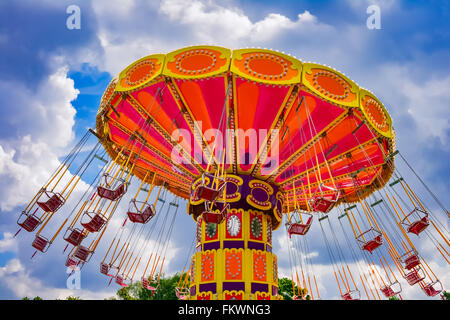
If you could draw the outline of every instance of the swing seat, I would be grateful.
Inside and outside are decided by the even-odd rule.
[[[367,242],[363,245],[363,250],[369,251],[370,253],[377,248],[382,245],[383,241],[382,240],[382,236],[380,235]]]
[[[215,178],[215,176],[211,174],[205,172],[202,176],[202,183],[198,186],[196,190],[193,198],[200,199],[211,202],[215,201],[220,195],[222,191],[226,184],[224,179],[219,178]],[[209,181],[207,182],[207,177]]]
[[[71,268],[73,270],[75,270],[77,268],[81,261],[77,258],[73,256],[69,256],[66,260],[65,266]]]
[[[327,213],[334,207],[335,202],[330,200],[326,198],[317,196],[318,197],[312,197],[310,201],[311,207],[313,210],[314,211],[320,212]]]
[[[408,233],[412,233],[416,235],[418,235],[428,227],[430,223],[427,212],[417,208],[414,209],[400,222],[407,227],[407,231]],[[417,218],[411,223],[409,223],[409,219],[408,218],[412,216],[413,215]]]
[[[320,185],[313,194],[309,202],[311,207],[313,211],[326,213],[330,212],[336,203],[339,198],[339,190],[329,187],[322,185]],[[325,194],[324,191],[325,190],[331,191],[329,194]]]
[[[372,254],[373,251],[382,245],[383,241],[381,232],[377,230],[372,227],[363,233],[358,236],[357,239],[361,249],[369,252]],[[365,240],[366,238],[370,238],[370,240]],[[366,237],[363,236],[366,235]]]
[[[138,210],[135,210],[138,212],[133,212],[135,211],[130,209],[127,213],[128,217],[129,218],[131,222],[144,224],[148,222],[155,215],[155,211],[152,205],[147,205],[147,206],[142,212]]]
[[[224,221],[229,211],[229,204],[225,204],[222,209],[219,213],[207,210],[202,213],[202,217],[203,219],[206,223],[210,223],[219,224]]]
[[[45,253],[48,249],[50,245],[50,243],[48,239],[40,235],[36,235],[36,236],[32,244],[33,247],[39,251]]]
[[[115,189],[110,189],[102,186],[98,186],[97,189],[98,195],[103,198],[113,201],[117,200],[118,199],[125,194],[125,187],[124,183],[122,183]]]
[[[33,232],[42,222],[37,216],[33,214],[29,214],[24,211],[19,217],[17,221],[17,224],[21,227],[28,232]],[[26,217],[25,218],[25,219],[22,218]]]
[[[90,232],[97,232],[105,225],[106,221],[105,217],[99,213],[95,213],[93,217],[91,214],[93,213],[85,212],[83,215],[82,219],[81,224],[84,228]]]
[[[390,286],[385,286],[380,289],[381,291],[385,296],[385,297],[389,298],[396,295],[395,293]]]
[[[118,275],[115,278],[115,282],[121,286],[123,287],[127,287],[128,286],[125,282],[124,284],[124,280],[122,276]]]
[[[220,213],[208,211],[204,211],[202,214],[202,218],[206,223],[210,223],[219,224],[224,220],[222,214]]]
[[[431,283],[427,285],[422,288],[426,295],[430,297],[433,297],[437,295],[442,292],[442,285],[439,280],[436,281]],[[435,284],[436,285],[439,284],[440,288],[435,288]]]
[[[297,223],[288,224],[288,231],[290,238],[292,234],[299,235],[305,235],[309,230],[311,226],[312,222],[312,217],[311,215],[305,224]]]
[[[100,273],[102,273],[108,275],[109,267],[107,263],[101,262],[100,265]]]
[[[37,201],[37,203],[41,209],[45,212],[54,212],[58,210],[64,203],[65,201],[63,197],[58,193],[55,193],[50,191],[46,191],[44,190],[39,200],[45,200],[43,201]]]
[[[218,197],[221,191],[221,189],[216,189],[201,185],[196,190],[196,196],[194,197],[201,199],[211,202],[216,200]]]
[[[74,258],[75,257],[82,261],[87,262],[90,258],[92,254],[92,253],[89,249],[85,247],[80,245],[81,246],[78,246],[74,254]]]
[[[415,267],[419,265],[420,263],[420,258],[416,255],[412,255],[404,260],[404,268],[410,270]]]
[[[385,286],[384,286],[380,289],[383,294],[384,294],[386,298],[391,298],[389,297],[395,296],[401,292],[401,286],[399,282],[397,281]]]
[[[354,290],[346,293],[341,296],[343,300],[360,300],[360,294],[358,290]]]
[[[70,227],[66,231],[66,233],[63,238],[66,241],[74,246],[78,246],[86,236],[83,232],[83,231],[77,228],[74,229]]]
[[[428,219],[428,217],[423,217],[423,218],[419,220],[412,223],[411,224],[407,229],[407,232],[412,233],[418,235],[428,227],[430,223]]]
[[[156,291],[157,288],[153,287],[149,285],[149,280],[147,278],[143,277],[141,280],[141,283],[144,288],[151,291]]]
[[[174,290],[176,291],[176,295],[179,300],[188,300],[189,296],[189,294],[190,294],[188,289],[183,289],[181,292],[178,287]]]
[[[407,273],[404,277],[406,280],[408,284],[412,286],[425,279],[425,276],[423,272],[421,272],[421,268],[419,267],[416,269],[411,270],[411,272]]]

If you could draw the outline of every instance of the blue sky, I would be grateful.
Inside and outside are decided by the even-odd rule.
[[[291,54],[304,61],[313,61],[334,67],[377,95],[394,118],[398,147],[448,208],[450,201],[447,195],[450,189],[450,139],[450,4],[446,1],[352,1],[236,1],[169,0],[153,1],[134,0],[124,1],[39,1],[0,1],[0,299],[16,299],[28,295],[40,295],[49,298],[64,297],[71,294],[89,298],[101,298],[113,295],[116,287],[106,287],[106,280],[98,272],[98,260],[94,259],[82,271],[82,290],[71,292],[66,287],[63,248],[55,246],[46,254],[31,260],[30,236],[23,233],[16,239],[10,239],[17,229],[15,222],[23,207],[58,164],[58,160],[72,147],[88,127],[93,127],[101,95],[112,77],[134,60],[149,54],[169,51],[193,44],[221,45],[231,48],[254,47],[271,48]],[[191,241],[194,228],[191,218],[182,213],[176,226],[171,249],[173,254],[167,272],[172,273],[182,269],[186,257],[178,251]],[[313,261],[326,284],[326,270],[330,270],[329,259],[323,246],[319,227],[315,224],[311,231],[310,247],[314,255]],[[73,3],[81,8],[81,30],[66,29],[66,8]],[[377,4],[381,11],[381,30],[369,30],[366,26],[367,6]],[[276,234],[275,246],[279,256],[281,272],[289,270],[287,252],[283,246],[284,232],[280,229]],[[407,298],[423,299],[423,294],[410,289],[405,294]],[[325,297],[336,298],[336,288],[324,286]],[[445,274],[449,269],[436,261],[436,268]]]

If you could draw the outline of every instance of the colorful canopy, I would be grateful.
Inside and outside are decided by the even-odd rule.
[[[381,185],[375,181],[388,181],[392,170],[385,164],[387,156],[394,151],[394,133],[390,116],[380,101],[369,91],[361,88],[343,74],[329,67],[313,63],[305,63],[289,55],[265,49],[241,49],[232,51],[226,48],[209,46],[192,46],[166,54],[149,55],[131,64],[112,80],[102,98],[97,118],[97,130],[108,153],[114,159],[130,137],[138,140],[137,146],[142,149],[133,171],[141,180],[148,170],[158,175],[157,185],[165,182],[165,187],[180,197],[189,198],[191,185],[206,170],[212,171],[224,161],[226,173],[249,175],[277,186],[283,193],[289,209],[296,200],[303,209],[307,209],[306,198],[321,185],[341,190],[339,201],[351,202],[358,200],[357,193],[364,198]],[[223,135],[225,155],[216,147],[211,129],[218,129]],[[375,179],[380,174],[384,179]]]

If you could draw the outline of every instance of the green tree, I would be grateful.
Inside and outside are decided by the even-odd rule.
[[[177,300],[175,289],[178,284],[180,280],[180,274],[176,273],[174,276],[166,278],[162,274],[160,278],[159,284],[154,281],[150,281],[149,285],[157,288],[157,290],[153,292],[145,288],[143,288],[141,282],[135,282],[128,286],[122,288],[117,291],[117,296],[122,300]],[[189,288],[190,282],[188,276],[187,284],[185,287]],[[185,281],[186,273],[183,273],[183,277],[181,281]],[[158,275],[154,276],[157,280]]]
[[[450,300],[450,292],[448,292],[444,290],[442,293],[442,296],[443,300]]]
[[[292,300],[293,298],[293,283],[291,279],[285,278],[282,278],[278,279],[278,294],[282,296],[284,300]],[[295,295],[301,297],[306,297],[306,300],[311,300],[310,294],[309,296],[308,293],[307,289],[303,288],[304,289],[297,287],[299,286],[294,285]]]
[[[43,300],[41,297],[37,296],[31,299],[26,296],[27,297],[22,298],[22,300]]]

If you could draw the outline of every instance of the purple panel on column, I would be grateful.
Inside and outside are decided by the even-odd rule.
[[[216,292],[216,283],[208,283],[204,284],[199,284],[199,292],[206,292],[211,291],[214,295]]]
[[[243,290],[241,291],[245,291],[245,283],[243,282],[223,282],[223,291],[227,290],[230,291],[234,290],[238,291]]]
[[[272,252],[272,247],[270,245],[266,245],[266,251],[268,252]]]
[[[192,286],[190,289],[190,295],[193,296],[196,294],[196,286]]]
[[[241,248],[245,248],[245,244],[244,241],[228,241],[224,240],[223,243],[223,248],[229,248],[229,249],[233,248],[237,248],[237,249]]]
[[[204,251],[209,250],[215,250],[213,249],[218,250],[220,247],[220,241],[215,241],[217,242],[204,243],[203,245],[203,249]]]
[[[248,249],[252,249],[265,251],[264,250],[264,243],[255,242],[251,241],[248,241]]]
[[[264,292],[268,293],[268,284],[258,283],[251,283],[251,293],[254,293],[258,291],[260,292]]]

